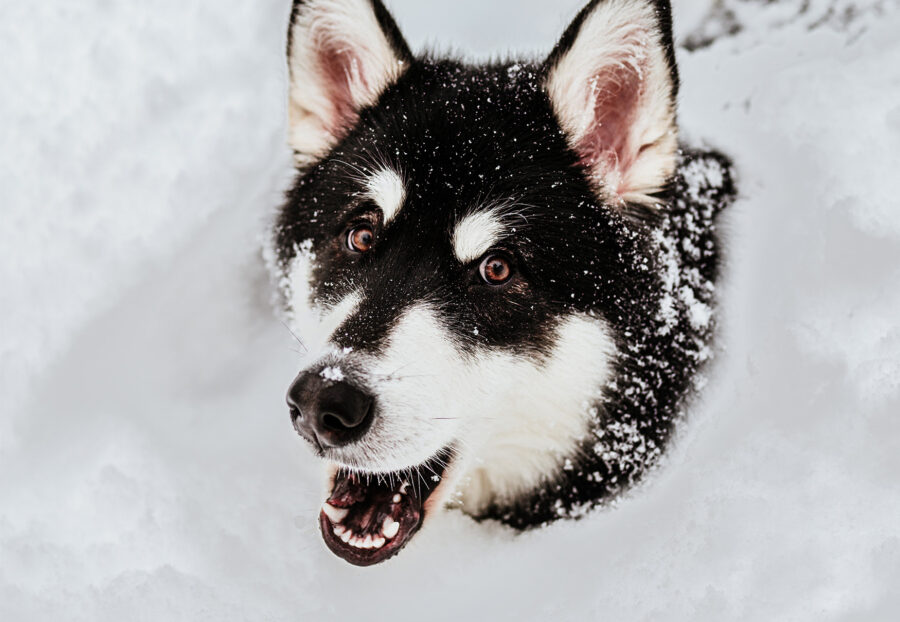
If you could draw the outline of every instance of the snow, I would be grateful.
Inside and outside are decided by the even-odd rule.
[[[341,368],[337,367],[327,367],[322,370],[320,376],[326,380],[334,382],[339,382],[343,381],[345,377],[343,372]]]
[[[731,32],[697,0],[676,0],[676,24],[682,41],[705,41],[692,52],[678,51],[682,71],[681,122],[690,142],[722,148],[736,161],[741,197],[725,224],[728,241],[720,353],[676,447],[650,482],[609,510],[522,536],[451,513],[432,522],[395,562],[366,571],[348,566],[324,550],[314,521],[323,497],[321,467],[293,434],[283,398],[302,354],[269,305],[272,290],[259,248],[266,222],[290,178],[290,156],[285,147],[283,42],[287,0],[128,3],[0,3],[3,139],[0,143],[0,529],[0,620],[278,620],[343,618],[454,619],[480,614],[498,619],[721,620],[893,620],[900,605],[900,425],[900,179],[896,171],[900,149],[900,8],[895,1],[823,0],[777,2],[725,0],[741,32],[708,42],[709,33]],[[395,1],[391,5],[415,48],[429,41],[481,54],[548,49],[581,3]]]

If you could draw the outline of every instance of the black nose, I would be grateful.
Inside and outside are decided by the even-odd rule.
[[[321,374],[305,372],[296,379],[288,391],[287,401],[295,428],[300,435],[322,448],[332,448],[347,445],[361,438],[369,428],[373,417],[373,397],[345,381],[333,381],[323,378]]]

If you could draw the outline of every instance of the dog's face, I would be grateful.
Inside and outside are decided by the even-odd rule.
[[[413,57],[379,0],[309,0],[295,2],[289,40],[291,139],[301,173],[280,218],[276,240],[292,327],[306,350],[306,364],[287,395],[295,428],[331,466],[331,493],[319,519],[327,545],[338,555],[359,566],[379,563],[399,551],[419,528],[426,515],[451,500],[476,515],[486,508],[514,503],[551,481],[573,455],[599,407],[617,355],[620,301],[646,269],[623,222],[626,210],[649,204],[673,174],[676,142],[673,106],[676,87],[666,6],[649,0],[605,0],[586,7],[546,63],[480,67]]]

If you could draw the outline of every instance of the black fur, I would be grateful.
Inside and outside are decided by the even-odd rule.
[[[715,217],[735,197],[727,159],[714,154],[684,152],[676,179],[659,199],[665,206],[656,219],[634,219],[598,198],[559,125],[543,84],[548,69],[571,45],[585,16],[600,0],[595,0],[583,11],[544,64],[502,63],[483,67],[425,57],[414,60],[400,79],[371,107],[362,111],[358,123],[325,158],[299,173],[275,228],[281,266],[287,266],[304,242],[313,239],[318,265],[316,299],[335,303],[355,288],[364,291],[362,307],[334,339],[341,345],[364,351],[378,349],[404,308],[421,300],[436,302],[462,349],[501,348],[539,358],[549,353],[560,317],[576,312],[602,316],[620,339],[613,384],[605,388],[606,398],[596,404],[593,434],[559,479],[515,507],[492,507],[481,518],[494,518],[521,529],[563,517],[575,517],[637,481],[662,452],[707,352],[715,322],[692,326],[689,306],[676,294],[670,316],[660,315],[661,302],[672,293],[666,288],[664,259],[678,258],[685,281],[698,303],[712,304],[719,262]],[[449,240],[457,219],[475,206],[514,198],[515,234],[499,245],[516,265],[517,277],[501,288],[488,287],[478,278],[477,263],[460,267]],[[377,218],[378,210],[365,199],[357,173],[383,163],[403,172],[409,195],[395,222],[379,235],[373,253],[363,256],[350,254],[343,246],[344,232],[358,222]],[[669,2],[655,0],[675,84],[677,80],[671,36]],[[380,1],[372,0],[380,20],[400,52],[409,50]],[[703,166],[722,177],[715,183],[688,183],[683,174]]]

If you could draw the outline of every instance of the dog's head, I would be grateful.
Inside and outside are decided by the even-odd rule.
[[[296,429],[331,466],[331,493],[319,519],[327,545],[338,555],[359,566],[377,563],[397,553],[420,527],[426,514],[452,500],[476,516],[485,509],[514,503],[555,478],[577,447],[601,401],[616,359],[623,314],[622,298],[642,277],[641,259],[623,221],[652,204],[674,174],[677,144],[674,105],[677,87],[667,2],[648,0],[596,0],[583,9],[544,64],[510,63],[479,66],[413,56],[381,0],[297,0],[289,33],[290,137],[300,173],[280,217],[276,238],[290,318],[307,352],[307,362],[287,395]]]

